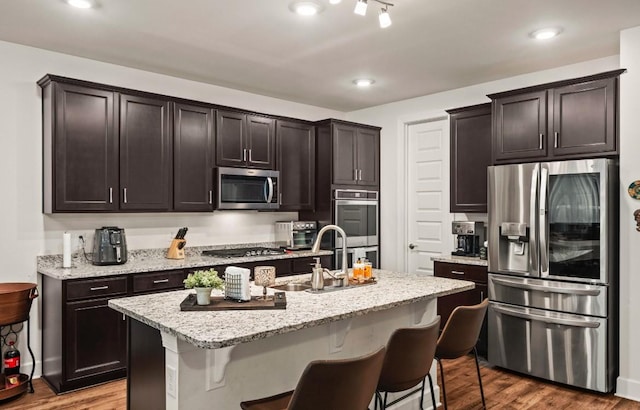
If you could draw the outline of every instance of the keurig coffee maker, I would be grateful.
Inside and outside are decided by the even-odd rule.
[[[484,229],[484,225],[482,222],[464,221],[454,221],[452,224],[452,233],[457,235],[456,242],[456,248],[451,255],[460,256],[480,257],[480,247],[482,247],[485,240]]]
[[[124,264],[127,260],[127,249],[124,229],[116,227],[104,227],[95,230],[93,252],[93,259],[92,261],[94,265],[107,265]]]

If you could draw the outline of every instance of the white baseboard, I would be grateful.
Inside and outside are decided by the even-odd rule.
[[[621,377],[617,377],[617,382],[616,391],[615,395],[621,397],[632,400],[640,402],[640,381],[635,380]]]

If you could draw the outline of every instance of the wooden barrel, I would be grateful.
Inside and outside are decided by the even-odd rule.
[[[31,306],[33,299],[38,297],[37,284],[33,283],[0,283],[0,326],[22,322],[28,319]]]

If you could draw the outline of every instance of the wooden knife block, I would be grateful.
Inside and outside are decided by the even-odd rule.
[[[182,239],[173,239],[167,252],[166,258],[171,259],[185,259],[184,248],[186,244],[186,240]]]

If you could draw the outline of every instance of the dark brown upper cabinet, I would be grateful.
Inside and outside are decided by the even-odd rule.
[[[275,120],[271,118],[234,112],[218,110],[217,114],[216,137],[216,166],[245,167],[265,169],[275,169]]]
[[[340,123],[334,123],[332,133],[333,157],[333,184],[340,185],[361,185],[374,186],[379,185],[379,129],[366,128]]]
[[[118,158],[117,117],[114,113],[116,102],[114,92],[55,82],[46,77],[38,83],[42,86],[43,111],[43,212],[115,211],[118,207]]]
[[[171,142],[169,102],[163,99],[121,94],[120,102],[120,209],[125,210],[148,211],[167,211],[171,209],[172,178],[172,146]]]
[[[279,202],[281,211],[313,210],[315,205],[315,139],[315,127],[311,124],[277,120],[276,128],[276,158],[277,168],[280,173],[280,180],[279,185],[280,195]]]
[[[214,207],[213,188],[213,169],[215,156],[214,129],[215,118],[213,109],[202,106],[175,103],[173,110],[173,143],[174,147],[173,166],[173,210],[178,211],[213,211]]]
[[[493,120],[493,163],[526,162],[545,160],[556,160],[618,155],[619,149],[618,144],[617,115],[619,75],[626,71],[621,69],[590,76],[552,83],[501,93],[489,95],[492,100]]]
[[[481,213],[487,213],[487,168],[491,163],[491,103],[449,110],[450,120],[450,212]]]

